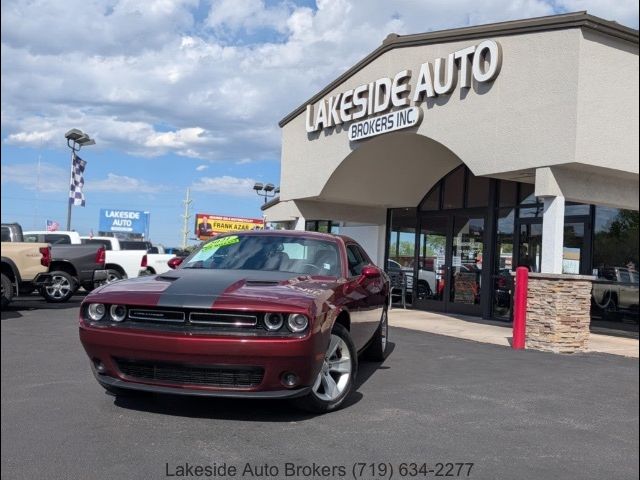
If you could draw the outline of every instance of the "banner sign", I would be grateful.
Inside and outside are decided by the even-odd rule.
[[[150,213],[142,211],[107,209],[100,209],[99,231],[104,232],[121,232],[142,234],[148,237],[149,221]]]
[[[205,214],[196,213],[195,235],[201,240],[206,240],[215,235],[228,232],[261,229],[265,228],[263,219],[247,218]]]

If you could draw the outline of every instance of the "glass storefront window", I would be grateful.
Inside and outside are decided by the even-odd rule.
[[[519,197],[518,199],[520,204],[528,204],[537,203],[537,198],[534,193],[535,188],[533,184],[519,183]]]
[[[467,207],[486,207],[489,203],[489,197],[490,179],[483,177],[479,177],[469,174],[468,178],[467,193]]]
[[[444,185],[443,205],[442,206],[443,209],[454,209],[463,208],[464,190],[465,168],[462,167],[455,170],[446,177]]]
[[[500,185],[499,196],[499,203],[500,207],[509,207],[517,205],[517,194],[518,184],[515,182],[503,180],[500,180],[499,185]]]
[[[431,191],[421,204],[420,209],[424,211],[439,210],[440,206],[440,193],[441,187],[439,182]]]
[[[565,216],[585,216],[590,214],[590,205],[585,204],[581,204],[569,203],[567,202],[565,206]]]
[[[406,301],[412,303],[413,287],[413,274],[415,259],[415,250],[417,215],[416,208],[398,208],[390,210],[387,245],[388,245],[386,270],[390,276],[396,277],[394,284],[404,284],[407,296]]]
[[[639,290],[638,278],[639,254],[639,212],[598,206],[595,209],[595,219],[593,243],[593,272],[597,277],[592,290],[593,305],[592,312],[592,326],[603,326],[638,332]]]

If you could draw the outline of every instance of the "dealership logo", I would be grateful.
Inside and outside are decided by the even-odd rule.
[[[348,135],[350,141],[355,141],[381,134],[414,126],[418,124],[422,117],[422,110],[417,107],[409,107],[404,109],[396,111],[359,122],[354,123],[349,126],[349,131]]]
[[[456,88],[465,89],[471,88],[474,80],[479,84],[493,81],[499,74],[502,61],[502,51],[498,41],[486,40],[478,44],[451,53],[445,58],[437,58],[433,63],[425,62],[420,67],[418,75],[414,78],[411,70],[401,70],[392,79],[385,77],[321,100],[315,104],[307,104],[305,125],[307,133],[319,132],[323,129],[358,121],[349,127],[349,140],[357,140],[415,125],[420,121],[421,117],[415,114],[422,102],[429,98],[452,94]],[[395,110],[387,115],[379,115],[391,110]],[[372,116],[377,117],[367,120],[362,120]]]

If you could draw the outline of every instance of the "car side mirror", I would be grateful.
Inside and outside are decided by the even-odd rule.
[[[361,275],[363,278],[370,279],[380,278],[381,276],[381,272],[379,268],[373,265],[367,265],[362,268]]]
[[[176,269],[183,261],[183,258],[179,257],[175,257],[173,258],[172,258],[167,262],[168,266],[172,269]]]

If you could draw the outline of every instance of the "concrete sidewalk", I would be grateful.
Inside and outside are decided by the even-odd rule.
[[[489,321],[467,316],[443,314],[416,310],[407,310],[399,308],[393,308],[389,313],[389,324],[392,326],[422,331],[484,343],[488,343],[510,347],[512,335],[511,325],[495,321]],[[597,352],[639,358],[639,341],[636,339],[591,333],[589,344],[589,352]]]

